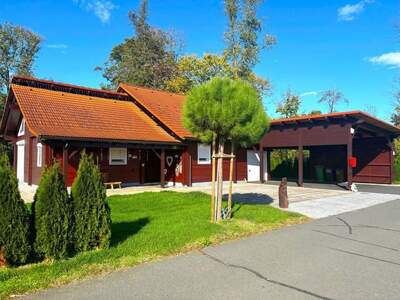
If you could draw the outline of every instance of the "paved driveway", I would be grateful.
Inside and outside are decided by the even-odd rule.
[[[340,215],[314,221],[310,223],[286,228],[242,240],[208,248],[185,255],[145,265],[108,275],[104,277],[51,290],[26,297],[26,299],[225,299],[399,299],[400,283],[400,200],[387,203]]]

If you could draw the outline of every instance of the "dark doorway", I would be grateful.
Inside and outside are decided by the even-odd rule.
[[[160,173],[161,164],[160,163],[160,158],[158,157],[159,153],[156,154],[155,150],[150,149],[146,150],[142,150],[142,167],[144,183],[159,183],[160,181],[161,174]]]

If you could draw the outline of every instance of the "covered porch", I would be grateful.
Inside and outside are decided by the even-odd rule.
[[[84,151],[93,157],[94,161],[98,166],[101,173],[104,183],[119,183],[126,186],[152,184],[162,187],[169,185],[182,185],[186,184],[187,177],[184,167],[184,161],[186,157],[183,145],[170,143],[147,143],[108,141],[68,140],[56,140],[43,138],[42,142],[46,147],[46,164],[49,165],[54,161],[58,161],[62,167],[63,172],[67,186],[71,186],[78,170],[81,152]]]
[[[378,183],[392,183],[394,179],[394,158],[393,139],[400,135],[400,129],[392,125],[361,112],[336,113],[324,115],[308,116],[286,119],[280,119],[272,121],[270,131],[265,134],[260,143],[260,174],[261,181],[281,178],[273,178],[274,173],[271,169],[271,153],[277,149],[290,150],[296,150],[294,170],[280,175],[296,181],[299,186],[303,186],[304,182],[339,183],[346,182],[349,188],[353,182]],[[263,159],[267,159],[267,163],[263,163]],[[264,169],[265,164],[267,168],[266,173]],[[261,154],[266,152],[266,156]],[[263,175],[267,173],[267,178]]]

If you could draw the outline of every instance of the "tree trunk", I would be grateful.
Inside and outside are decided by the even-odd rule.
[[[215,207],[215,181],[216,163],[215,159],[216,149],[216,142],[214,137],[212,144],[212,170],[211,189],[211,223],[215,223],[216,222]]]
[[[224,148],[224,144],[221,140],[219,147],[218,167],[218,185],[217,204],[217,222],[220,222],[222,218],[222,207],[223,187],[223,160]]]
[[[232,198],[233,180],[233,176],[234,158],[234,146],[232,142],[231,147],[231,156],[230,160],[229,179],[229,184],[228,203],[228,219],[232,218],[231,217],[232,205]]]

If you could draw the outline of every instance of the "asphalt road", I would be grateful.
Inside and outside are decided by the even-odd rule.
[[[29,296],[25,299],[222,299],[400,299],[400,200],[387,203],[352,212],[315,221],[302,225],[290,227],[246,239],[208,248],[185,255],[143,265],[127,270],[113,273],[102,278],[98,278]]]

